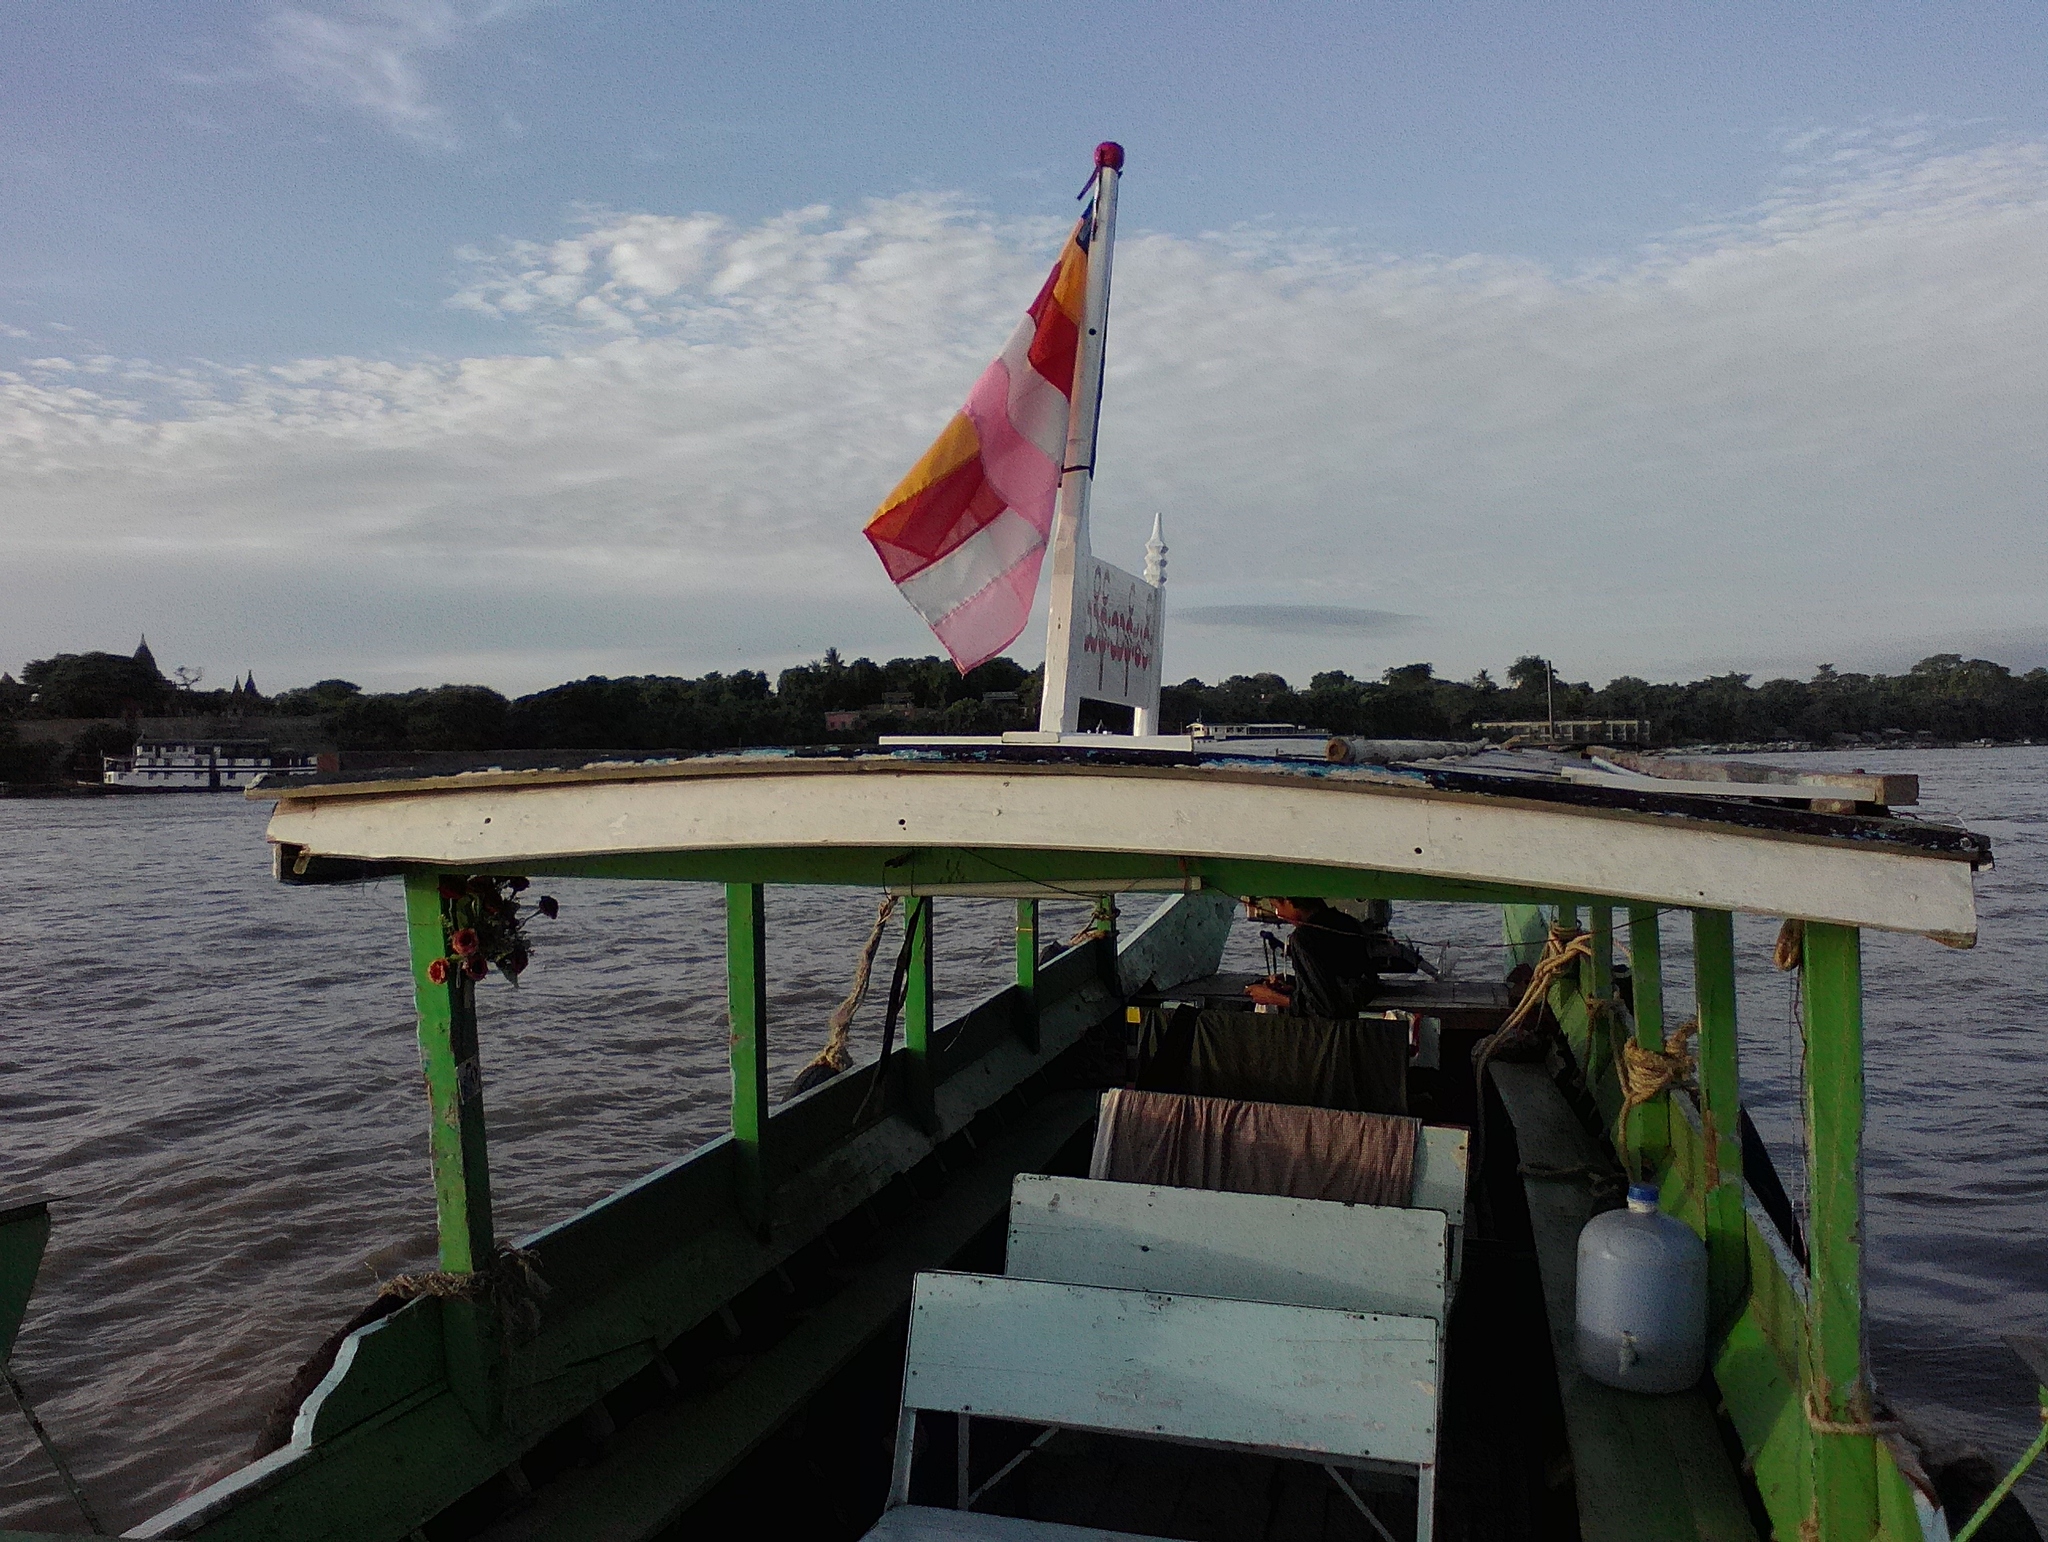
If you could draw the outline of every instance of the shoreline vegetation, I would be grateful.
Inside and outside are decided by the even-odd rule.
[[[196,671],[160,672],[146,642],[132,654],[59,654],[0,676],[0,784],[21,793],[100,782],[100,755],[126,753],[143,732],[167,738],[186,720],[194,737],[266,740],[279,750],[332,756],[356,767],[403,765],[408,755],[577,752],[665,755],[747,748],[869,744],[889,733],[994,733],[1036,725],[1041,674],[1001,657],[963,675],[939,657],[843,660],[836,650],[771,678],[763,671],[577,680],[513,699],[483,685],[453,684],[404,692],[374,694],[338,677],[264,696],[251,675],[224,689],[202,690]],[[1192,722],[1292,722],[1337,734],[1382,738],[1471,739],[1477,722],[1602,718],[1643,720],[1648,746],[1736,751],[2048,742],[2048,668],[2018,674],[1996,662],[1937,653],[1898,675],[1848,673],[1823,664],[1805,681],[1731,673],[1681,684],[1623,675],[1600,687],[1555,677],[1546,659],[1524,655],[1497,681],[1486,670],[1465,681],[1439,677],[1428,662],[1386,668],[1375,681],[1326,670],[1299,688],[1275,673],[1241,674],[1212,685],[1192,678],[1162,691],[1161,730],[1180,733]]]

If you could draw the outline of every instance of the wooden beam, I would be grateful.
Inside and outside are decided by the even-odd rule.
[[[1629,945],[1636,1042],[1643,1049],[1661,1051],[1665,1040],[1665,1022],[1659,913],[1656,906],[1635,904],[1629,907]],[[1649,1171],[1669,1147],[1669,1106],[1661,1097],[1636,1108],[1624,1138],[1636,1157],[1636,1171]]]
[[[1918,775],[1894,773],[1884,774],[1804,771],[1762,764],[1748,760],[1720,760],[1614,751],[1604,756],[1615,764],[1648,776],[1677,780],[1811,791],[1818,797],[1831,793],[1838,799],[1889,807],[1915,805],[1920,800]]]
[[[1698,1077],[1702,1130],[1703,1233],[1708,1250],[1710,1331],[1718,1342],[1742,1310],[1748,1290],[1748,1241],[1743,1199],[1737,1013],[1732,915],[1724,911],[1700,910],[1692,913],[1698,1024]]]
[[[1807,832],[1523,797],[1303,775],[1175,768],[790,761],[709,765],[692,774],[580,781],[451,779],[429,791],[281,800],[269,835],[299,855],[519,873],[550,861],[664,853],[734,853],[768,843],[822,868],[834,852],[857,847],[905,861],[922,849],[981,850],[1015,872],[1014,854],[1054,851],[1108,864],[1138,858],[1168,874],[1179,864],[1237,860],[1606,897],[1921,932],[1963,944],[1976,935],[1971,864],[1984,861],[1983,843],[1965,834],[1893,820],[1848,832]]]
[[[1017,901],[1015,954],[1019,1033],[1028,1049],[1035,1053],[1041,1048],[1037,996],[1039,949],[1039,902],[1033,898]]]
[[[732,1088],[731,1127],[736,1153],[736,1196],[742,1218],[764,1232],[768,1225],[766,1165],[763,1144],[768,1126],[767,1013],[764,888],[758,884],[733,884],[727,886],[727,966]]]
[[[1813,1434],[1816,1542],[1867,1542],[1878,1526],[1876,1458],[1862,1348],[1861,1244],[1863,1215],[1860,1177],[1865,1107],[1859,933],[1850,928],[1809,924],[1804,931],[1802,981],[1806,1054],[1806,1133],[1810,1196],[1810,1315],[1804,1387]]]
[[[478,1273],[493,1265],[495,1241],[475,1003],[475,983],[453,967],[448,944],[448,902],[441,893],[441,874],[427,869],[405,875],[406,912],[417,1018],[417,1036],[430,1111],[430,1153],[435,1189],[440,1268],[450,1274]],[[482,1301],[451,1299],[443,1302],[443,1345],[450,1385],[481,1431],[494,1431],[502,1420],[502,1337],[489,1307]],[[437,964],[446,977],[439,983],[431,977]]]
[[[928,895],[911,897],[905,923],[909,931],[911,952],[904,1011],[904,1082],[908,1114],[912,1121],[929,1134],[938,1129],[934,1098],[935,1083],[931,1055],[934,1024],[933,901]]]

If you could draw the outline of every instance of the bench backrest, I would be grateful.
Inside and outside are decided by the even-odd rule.
[[[1438,1209],[1405,1209],[1019,1173],[1013,1183],[1005,1273],[1013,1277],[1201,1296],[1445,1319],[1449,1278],[1448,1218]]]
[[[1439,1327],[1430,1319],[1105,1288],[987,1275],[925,1272],[915,1282],[904,1385],[904,1409],[947,1412],[1151,1438],[1223,1445],[1303,1458],[1434,1464]]]

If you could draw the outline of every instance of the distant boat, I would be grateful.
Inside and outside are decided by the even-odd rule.
[[[139,741],[128,756],[103,756],[103,784],[130,790],[167,791],[197,791],[246,790],[264,775],[311,776],[317,767],[310,757],[280,756],[264,740]]]

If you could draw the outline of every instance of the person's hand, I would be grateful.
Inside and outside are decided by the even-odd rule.
[[[1291,1006],[1291,994],[1279,986],[1273,976],[1263,981],[1256,981],[1246,985],[1245,993],[1257,1004],[1281,1008]]]

